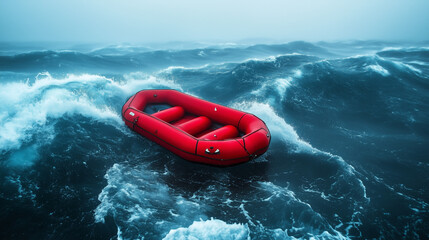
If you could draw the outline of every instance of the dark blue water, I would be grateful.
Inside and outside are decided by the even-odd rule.
[[[356,42],[333,43],[293,42],[282,44],[240,45],[230,44],[194,47],[190,44],[158,47],[123,45],[96,47],[89,45],[61,46],[46,44],[0,44],[0,239],[272,239],[364,239],[429,239],[429,43],[412,43]],[[268,152],[256,159],[233,167],[221,168],[187,162],[126,128],[120,117],[120,110],[125,100],[139,90],[153,88],[176,89],[221,104],[255,114],[266,122],[273,136]]]

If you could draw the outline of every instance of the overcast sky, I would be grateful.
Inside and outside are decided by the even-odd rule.
[[[336,0],[315,1],[303,0],[292,1],[278,0],[248,1],[219,0],[215,1],[195,0],[160,0],[154,1],[134,0],[0,0],[0,41],[27,41],[108,42],[157,42],[180,41],[238,41],[248,39],[269,39],[277,41],[288,41],[299,40],[314,41],[325,40],[329,41],[342,40],[397,40],[414,41],[429,40],[429,1],[421,0],[362,0],[358,1]]]

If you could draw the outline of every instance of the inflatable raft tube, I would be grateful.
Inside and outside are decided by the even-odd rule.
[[[142,90],[129,98],[122,108],[122,117],[126,125],[132,130],[169,150],[179,156],[190,161],[214,165],[228,166],[248,161],[257,157],[266,152],[270,144],[271,136],[266,124],[260,119],[252,114],[240,111],[194,97],[175,90]],[[168,108],[151,114],[147,111],[150,106],[171,106]]]

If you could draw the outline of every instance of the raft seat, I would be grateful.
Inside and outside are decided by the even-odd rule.
[[[205,140],[222,140],[234,138],[238,136],[239,134],[239,132],[236,127],[235,127],[231,125],[227,125],[222,127],[205,134],[199,137],[200,139]]]
[[[198,116],[196,116],[189,114],[185,113],[185,115],[181,118],[175,121],[171,122],[172,125],[176,126],[176,127],[180,125],[197,117]]]
[[[204,116],[200,116],[192,119],[186,122],[177,125],[178,128],[192,135],[195,135],[204,131],[210,127],[211,125],[211,120]]]
[[[184,111],[183,107],[179,106],[175,106],[158,112],[151,115],[152,116],[162,120],[166,122],[172,122],[181,119],[184,115],[185,111]]]

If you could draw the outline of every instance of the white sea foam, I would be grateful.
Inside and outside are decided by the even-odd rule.
[[[278,91],[277,92],[280,97],[282,101],[286,95],[286,92],[289,87],[292,86],[292,82],[297,79],[301,77],[302,77],[302,71],[298,69],[296,70],[295,70],[291,76],[289,76],[282,78],[277,78],[273,80],[275,81],[267,81],[263,83],[261,87],[257,89],[252,91],[251,94],[258,96],[269,96],[268,92],[273,91]],[[275,101],[275,98],[270,100]]]
[[[405,69],[418,74],[421,74],[422,72],[421,70],[417,68],[406,63],[401,62],[397,61],[388,60],[385,58],[381,57],[377,55],[357,55],[352,57],[342,58],[343,59],[352,59],[356,58],[367,57],[372,59],[371,64],[366,66],[365,69],[371,71],[378,73],[383,76],[389,76],[390,72],[386,69],[379,65],[377,62],[378,61],[390,62],[394,64],[399,68],[401,69]],[[411,63],[422,65],[427,65],[424,63],[420,62],[412,61]]]
[[[243,202],[242,204],[240,204],[239,208],[244,216],[245,216],[248,221],[252,226],[256,226],[254,222],[253,222],[251,217],[250,216],[248,211],[246,210],[245,210]]]
[[[383,47],[385,48],[381,49],[381,52],[386,51],[392,51],[405,50],[409,48],[397,47]]]
[[[104,218],[109,214],[116,218],[117,217],[123,221],[129,223],[135,222],[139,220],[146,220],[158,210],[152,206],[154,202],[162,200],[170,202],[168,191],[168,187],[162,184],[157,182],[157,174],[143,169],[131,169],[119,164],[114,164],[108,171],[105,176],[108,183],[107,185],[98,196],[98,200],[101,202],[95,211],[95,222],[104,222]],[[136,183],[130,183],[134,180]],[[132,179],[134,177],[138,177],[136,179]]]
[[[260,230],[264,232],[270,232],[272,236],[278,239],[297,239],[289,233],[300,233],[300,235],[306,235],[305,238],[316,239],[348,239],[326,222],[322,215],[315,211],[308,203],[297,198],[294,192],[288,189],[288,187],[282,187],[270,182],[258,182],[261,190],[270,194],[269,197],[262,199],[263,202],[278,203],[279,199],[289,209],[296,209],[294,213],[302,214],[303,213],[310,214],[312,219],[311,221],[312,225],[316,222],[325,226],[324,231],[315,229],[302,223],[302,219],[295,227],[295,218],[292,218],[292,223],[290,228],[283,229],[279,228],[275,229],[269,229],[258,222]],[[299,218],[299,215],[294,217]],[[289,205],[293,206],[295,207],[290,207]],[[307,214],[306,218],[308,218]]]
[[[115,112],[107,106],[98,107],[93,105],[91,100],[87,97],[83,96],[79,96],[69,90],[63,89],[52,89],[40,96],[34,96],[22,101],[16,102],[9,113],[9,116],[0,123],[0,143],[1,149],[8,150],[12,148],[19,148],[24,140],[30,137],[47,123],[48,118],[59,118],[65,115],[80,114],[84,116],[92,118],[99,121],[113,121],[115,125],[120,124],[121,120],[119,114]]]
[[[412,46],[408,47],[386,47],[381,50],[382,51],[407,51],[411,52],[423,50],[429,50],[429,47],[421,47]]]
[[[338,59],[334,59],[332,60],[337,60],[352,59],[356,59],[368,57],[371,58],[375,58],[379,56],[377,56],[372,53],[368,53],[366,54],[359,54],[351,56],[339,58]],[[324,61],[323,59],[322,61]]]
[[[414,64],[415,64],[423,66],[429,66],[429,63],[420,61],[414,61],[416,60],[412,61],[411,61],[407,63]]]
[[[369,65],[365,68],[368,70],[370,70],[380,74],[380,75],[385,76],[385,77],[390,75],[389,71],[384,68],[381,66],[377,64],[378,65]]]
[[[191,67],[177,66],[170,66],[166,68],[159,71],[158,73],[170,73],[170,74],[175,70],[200,70],[205,68],[209,66],[208,64],[203,64],[205,65],[195,67]]]
[[[294,56],[303,56],[303,54],[294,52],[295,53],[280,54],[275,56],[271,56],[259,58],[249,58],[243,61],[244,63],[249,62],[275,62],[279,57]]]
[[[286,90],[290,85],[291,87],[292,78],[288,77],[289,78],[277,78],[275,81],[276,88],[279,94],[283,99]]]
[[[398,61],[391,61],[392,63],[396,65],[396,67],[402,70],[410,71],[416,74],[422,74],[422,71],[419,69],[411,65]]]
[[[192,240],[202,239],[225,240],[250,240],[250,230],[246,224],[239,224],[235,223],[229,224],[223,221],[216,219],[212,219],[204,221],[194,221],[189,227],[183,228],[173,229],[162,239],[167,240]]]
[[[118,228],[118,235],[121,234],[125,238],[136,238],[136,236],[144,237],[144,229],[157,229],[150,234],[161,235],[173,228],[179,227],[184,223],[189,223],[196,219],[207,217],[200,212],[201,208],[200,203],[193,202],[172,194],[170,189],[159,177],[159,173],[147,169],[142,165],[133,167],[122,164],[115,164],[106,172],[107,185],[98,196],[100,203],[95,210],[94,217],[96,222],[104,222],[106,216],[112,216]],[[161,221],[152,221],[160,216],[164,216]]]
[[[142,89],[149,89],[166,88],[170,89],[183,90],[179,84],[172,80],[165,79],[146,74],[139,72],[135,72],[128,74],[124,75],[126,82],[120,84],[115,82],[115,86],[123,91],[128,95],[132,94]]]
[[[408,64],[402,63],[405,67],[412,71],[416,73],[421,74],[422,72],[421,70],[414,67]]]
[[[205,53],[202,49],[198,54],[198,56],[202,57],[207,55]]]
[[[270,105],[266,103],[252,102],[243,102],[232,105],[232,107],[240,110],[254,114],[263,120],[267,124],[273,138],[279,139],[283,141],[289,145],[291,145],[292,149],[298,152],[305,152],[314,153],[319,151],[311,146],[308,142],[306,142],[300,138],[292,126],[286,123],[284,119],[277,115],[274,109]]]
[[[276,56],[267,56],[269,57],[259,58],[249,58],[243,61],[244,63],[249,62],[273,62],[277,60]]]
[[[275,198],[279,198],[283,199],[287,202],[293,201],[298,202],[293,191],[291,191],[286,187],[281,187],[276,185],[271,182],[258,182],[261,189],[270,193],[272,195],[268,197],[263,199],[260,199],[265,202],[269,202],[273,200]]]

